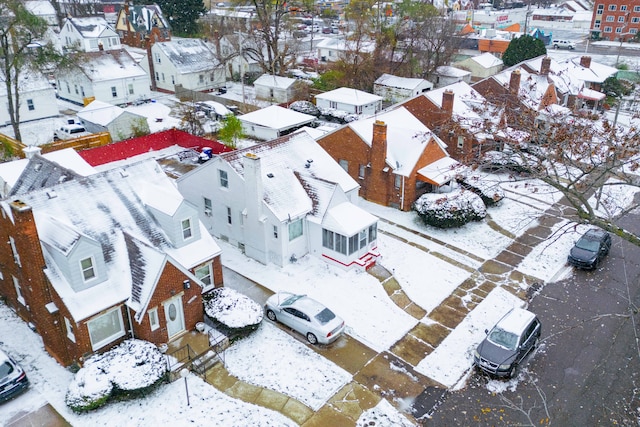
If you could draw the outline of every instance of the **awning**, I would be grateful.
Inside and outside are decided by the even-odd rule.
[[[582,88],[578,95],[578,98],[597,101],[601,100],[605,98],[605,94],[602,93],[591,89],[586,88]]]
[[[468,168],[450,157],[444,157],[418,170],[418,174],[427,181],[433,184],[440,186],[445,184],[454,179],[456,175],[463,173]]]

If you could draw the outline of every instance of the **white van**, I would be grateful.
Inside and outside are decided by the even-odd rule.
[[[76,123],[74,120],[70,119],[66,123],[58,127],[54,132],[54,140],[69,139],[90,134],[81,123]]]
[[[557,39],[558,40],[553,40],[551,44],[555,49],[564,48],[568,48],[566,49],[572,50],[576,48],[576,46],[575,42],[567,40],[563,40]]]

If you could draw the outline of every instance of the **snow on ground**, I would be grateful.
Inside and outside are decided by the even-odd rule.
[[[413,302],[429,312],[435,308],[459,286],[465,279],[469,277],[470,273],[464,270],[412,246],[406,244],[394,238],[378,234],[378,249],[383,256],[379,263],[392,271],[399,284]],[[414,268],[417,265],[428,265],[430,273],[426,277],[423,270]]]
[[[243,255],[237,248],[222,241],[217,242],[223,248],[222,261],[224,265],[259,283],[274,292],[283,291],[308,295],[327,306],[346,321],[346,332],[379,352],[387,349],[403,336],[417,323],[415,319],[396,306],[389,298],[378,280],[364,271],[346,271],[329,265],[320,259],[307,255],[281,268],[272,265],[266,266]]]
[[[426,357],[416,366],[416,370],[439,382],[447,387],[455,387],[473,365],[473,352],[485,336],[485,330],[492,328],[497,321],[513,307],[524,307],[524,302],[506,290],[499,287],[491,291],[487,297],[473,310],[464,319],[455,330],[451,332],[435,350]]]
[[[383,399],[375,406],[361,415],[356,424],[356,427],[368,427],[372,426],[387,427],[411,427],[413,424],[395,410],[387,400]]]
[[[332,396],[351,380],[350,374],[276,326],[269,322],[262,322],[258,330],[236,343],[225,351],[225,366],[231,374],[249,383],[277,391],[300,401],[314,410],[318,410]],[[283,358],[283,352],[278,349],[290,349]]]

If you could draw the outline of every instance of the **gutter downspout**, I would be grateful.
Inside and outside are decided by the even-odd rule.
[[[402,176],[402,180],[401,197],[401,210],[404,211],[405,192],[405,178],[406,177]]]
[[[127,319],[129,324],[129,331],[131,338],[136,338],[134,334],[133,326],[132,324],[130,312],[130,308],[129,307],[125,305],[127,315]]]

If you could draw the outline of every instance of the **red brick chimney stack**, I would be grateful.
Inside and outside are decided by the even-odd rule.
[[[542,62],[540,72],[541,75],[548,75],[550,70],[551,57],[545,56],[542,60]]]
[[[371,151],[371,158],[370,160],[372,169],[376,171],[381,171],[386,165],[387,141],[387,125],[382,121],[376,120],[373,125],[373,133]]]
[[[591,61],[591,57],[589,56],[582,56],[580,59],[580,64],[581,66],[586,68],[590,68]]]
[[[521,73],[519,69],[515,69],[517,70],[512,71],[509,84],[509,93],[516,95],[518,94],[519,90],[521,77]]]
[[[442,110],[448,113],[449,116],[451,116],[453,112],[453,108],[455,95],[453,91],[452,91],[448,89],[443,92],[442,99]]]

